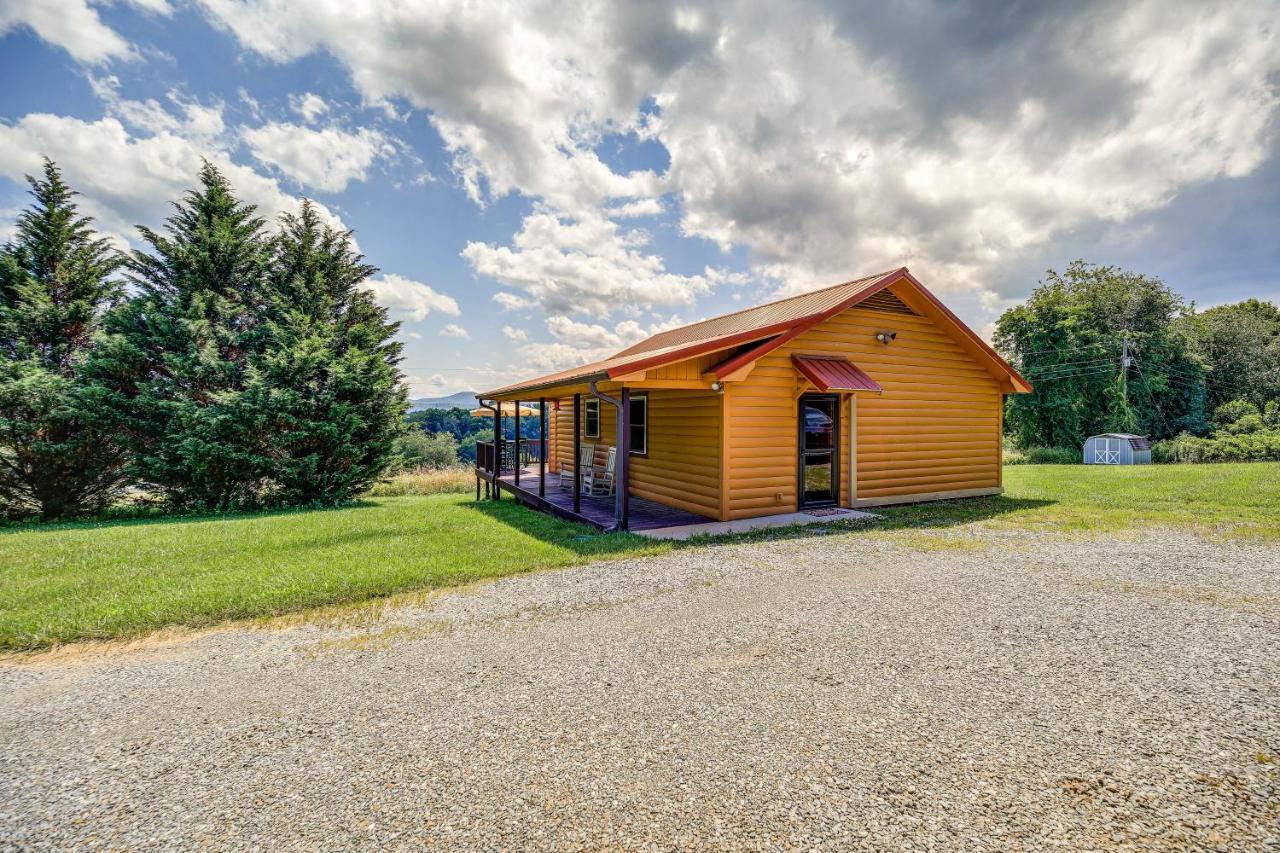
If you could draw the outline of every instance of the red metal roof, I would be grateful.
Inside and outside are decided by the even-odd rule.
[[[846,358],[842,357],[792,355],[792,363],[819,391],[867,391],[882,392],[882,387],[863,371]]]
[[[662,332],[619,352],[618,356],[649,352],[659,349],[781,324],[788,325],[799,320],[823,314],[831,308],[861,294],[898,270],[893,270],[790,297]]]
[[[608,358],[563,371],[534,378],[478,394],[483,399],[620,376],[757,341],[772,339],[718,366],[715,373],[721,378],[736,369],[743,361],[757,358],[824,320],[856,304],[897,281],[907,281],[933,304],[1001,370],[1007,373],[1017,386],[1030,391],[1028,383],[925,288],[903,267],[659,333]]]
[[[801,321],[816,321],[836,308],[853,303],[884,286],[902,269],[874,275],[662,332],[623,350],[609,358],[480,393],[477,397],[486,398],[615,376],[650,368],[777,335],[790,330]]]

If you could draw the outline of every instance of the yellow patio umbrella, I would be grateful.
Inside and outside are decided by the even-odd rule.
[[[493,410],[481,407],[471,411],[471,415],[479,417],[489,417],[493,416]],[[514,403],[507,402],[502,404],[502,416],[509,417],[515,414],[515,408]],[[531,417],[539,414],[537,409],[521,405],[519,412],[522,417]]]

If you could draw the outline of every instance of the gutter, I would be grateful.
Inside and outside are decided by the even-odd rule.
[[[627,531],[628,527],[629,455],[629,392],[625,387],[621,390],[619,398],[613,398],[599,391],[597,387],[597,380],[593,379],[587,384],[592,397],[616,407],[615,426],[616,431],[614,484],[615,494],[615,518],[614,525],[607,529],[606,533]]]

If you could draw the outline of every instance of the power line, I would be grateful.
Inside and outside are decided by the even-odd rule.
[[[1096,368],[1090,368],[1086,370],[1074,371],[1066,371],[1066,373],[1058,373],[1034,378],[1034,382],[1055,382],[1062,379],[1078,379],[1096,377],[1111,374],[1114,369],[1109,365],[1101,365]]]
[[[1146,391],[1151,408],[1155,411],[1164,427],[1166,434],[1172,434],[1172,429],[1164,415],[1162,409],[1155,401],[1152,393],[1150,384],[1136,359],[1134,359],[1134,366],[1142,380],[1144,389]]]
[[[1045,376],[1055,372],[1066,370],[1081,369],[1105,364],[1109,366],[1111,363],[1111,359],[1096,359],[1091,361],[1077,362],[1059,365],[1047,366],[1037,369],[1033,369],[1024,371],[1024,375],[1028,377]]]
[[[1023,350],[1019,349],[1016,356],[1020,362],[1031,356],[1051,352],[1064,352],[1089,348],[1114,349],[1115,343],[1096,341],[1087,343],[1083,342],[1074,344],[1064,347],[1049,347],[1032,350]]]

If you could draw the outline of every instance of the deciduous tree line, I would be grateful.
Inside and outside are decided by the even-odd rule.
[[[1051,270],[1025,303],[1006,311],[999,320],[993,342],[1036,388],[1032,394],[1010,396],[1005,410],[1006,431],[1022,447],[1070,448],[1077,452],[1087,436],[1110,431],[1139,433],[1159,439],[1240,433],[1237,424],[1256,425],[1258,430],[1274,429],[1261,413],[1280,411],[1280,310],[1272,303],[1252,299],[1199,311],[1157,278],[1076,260],[1062,274]],[[1240,421],[1239,407],[1261,414],[1253,420]],[[1272,458],[1258,453],[1228,455],[1222,458]]]
[[[391,460],[393,439],[402,431],[407,396],[397,367],[402,347],[392,338],[398,327],[360,284],[376,272],[354,248],[350,233],[326,226],[309,202],[271,227],[236,197],[224,176],[208,163],[159,232],[140,226],[142,249],[119,254],[81,214],[55,163],[46,161],[42,177],[29,179],[34,202],[18,218],[15,236],[0,249],[0,512],[9,517],[36,515],[48,520],[96,513],[136,488],[174,510],[223,510],[274,506],[335,504],[348,500],[374,483]]]

